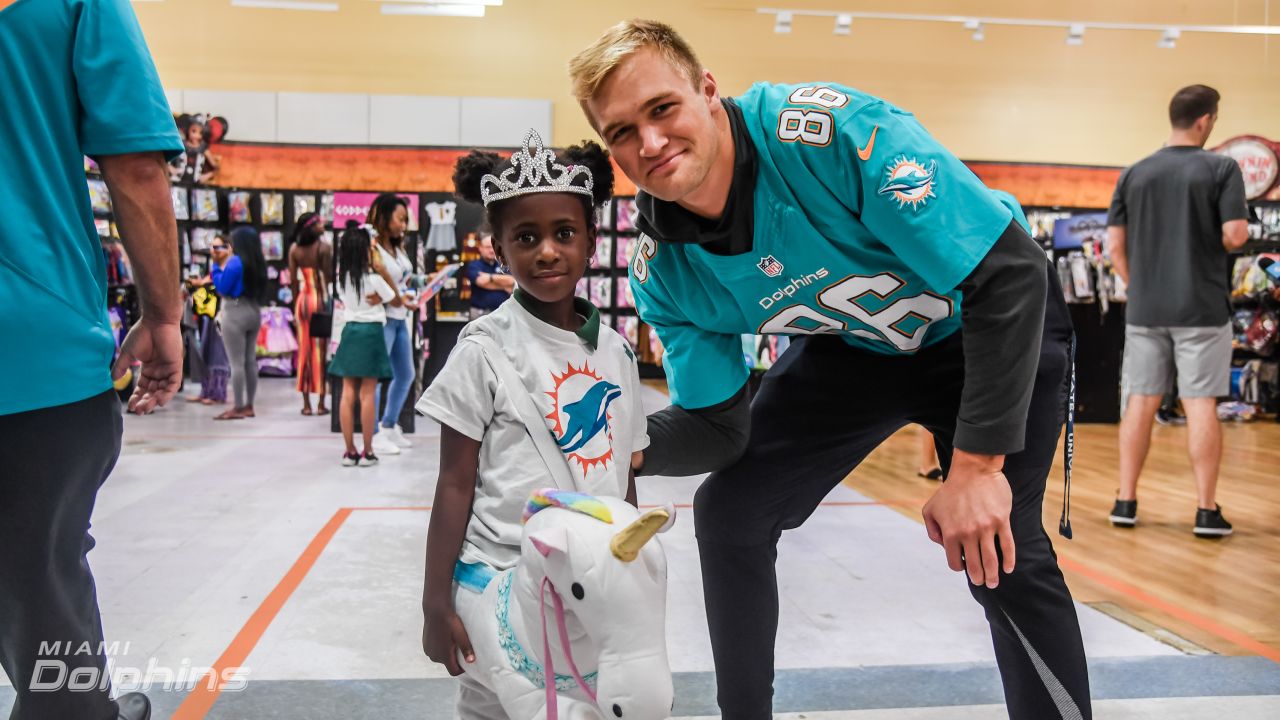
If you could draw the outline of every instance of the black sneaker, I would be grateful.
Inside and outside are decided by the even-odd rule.
[[[360,462],[360,453],[344,453],[342,460],[342,465],[345,467],[354,467]]]
[[[1169,426],[1180,426],[1186,424],[1186,418],[1176,410],[1163,408],[1158,409],[1155,418],[1159,424]]]
[[[143,693],[133,692],[119,696],[116,701],[119,707],[118,720],[150,720],[151,714],[151,706],[148,698]]]
[[[1126,527],[1130,528],[1136,525],[1137,500],[1121,500],[1117,499],[1110,513],[1110,520],[1113,525],[1117,527]]]
[[[368,467],[377,465],[379,461],[378,457],[373,453],[369,451],[365,451],[359,459],[359,467]]]
[[[1195,536],[1206,538],[1218,538],[1233,534],[1233,526],[1222,516],[1220,505],[1216,505],[1214,510],[1197,509],[1194,531]]]

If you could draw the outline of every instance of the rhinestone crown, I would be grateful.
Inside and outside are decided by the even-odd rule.
[[[565,166],[557,162],[554,152],[544,147],[542,140],[535,130],[530,129],[526,134],[521,148],[510,157],[510,167],[498,176],[487,174],[481,179],[481,198],[486,207],[492,202],[531,193],[546,192],[560,192],[575,193],[593,197],[593,180],[589,167],[578,165]]]

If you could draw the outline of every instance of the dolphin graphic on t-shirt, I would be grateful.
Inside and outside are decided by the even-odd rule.
[[[607,427],[607,413],[609,405],[623,394],[618,386],[602,380],[594,385],[577,401],[561,408],[568,419],[563,437],[557,441],[563,452],[567,453],[575,451],[583,447]]]

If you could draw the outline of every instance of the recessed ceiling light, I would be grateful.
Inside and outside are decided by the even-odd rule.
[[[232,6],[248,8],[293,10],[325,12],[336,12],[340,9],[337,2],[315,2],[303,0],[231,0]]]
[[[485,16],[485,6],[477,4],[462,4],[453,3],[449,4],[383,4],[381,10],[382,15],[448,16],[453,17],[469,17],[480,18]]]
[[[787,34],[791,32],[792,28],[793,16],[791,12],[783,11],[777,13],[774,28],[774,32],[778,34]]]

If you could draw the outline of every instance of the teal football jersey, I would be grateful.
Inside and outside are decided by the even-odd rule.
[[[706,407],[729,399],[746,381],[740,334],[838,335],[854,347],[881,354],[909,354],[949,336],[960,328],[960,282],[969,275],[1014,218],[1027,225],[1013,196],[991,190],[928,133],[911,114],[867,94],[837,84],[777,85],[760,83],[737,100],[758,156],[752,252],[733,256],[715,255],[694,244],[661,242],[641,234],[630,268],[632,290],[642,319],[655,328],[665,348],[664,362],[673,404],[688,408]]]

